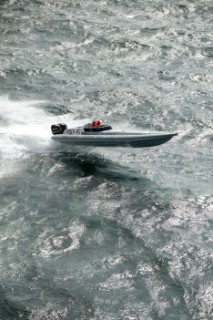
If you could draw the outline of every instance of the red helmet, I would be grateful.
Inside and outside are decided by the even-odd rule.
[[[101,123],[101,121],[100,120],[96,120],[96,125],[100,125]]]

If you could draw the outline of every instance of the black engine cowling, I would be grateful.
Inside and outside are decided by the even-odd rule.
[[[63,134],[66,129],[67,129],[67,125],[65,124],[55,124],[57,125],[52,125],[51,128],[52,134],[55,135],[59,134]]]

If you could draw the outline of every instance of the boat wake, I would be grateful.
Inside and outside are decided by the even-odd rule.
[[[45,101],[10,101],[7,97],[3,98],[1,96],[0,101],[0,121],[1,125],[0,136],[1,136],[0,143],[0,152],[2,157],[20,156],[21,153],[26,152],[34,152],[43,150],[48,144],[49,138],[47,128],[48,116],[46,112],[38,107]]]
[[[53,116],[44,110],[44,108],[46,101],[12,101],[7,98],[9,97],[0,97],[0,127],[1,125],[0,134],[0,158],[20,158],[23,154],[40,153],[53,153],[61,151],[63,152],[64,148],[58,146],[58,144],[51,141],[50,125],[54,122],[63,122],[65,118],[70,123],[74,125],[79,125],[80,121],[75,121],[70,114],[59,116]]]

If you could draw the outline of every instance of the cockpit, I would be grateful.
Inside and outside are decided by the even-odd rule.
[[[94,126],[92,124],[94,123],[90,124],[92,123],[87,123],[89,124],[84,125],[84,131],[89,132],[96,132],[110,130],[112,129],[112,127],[108,125],[101,125],[101,124],[97,126],[98,125]]]

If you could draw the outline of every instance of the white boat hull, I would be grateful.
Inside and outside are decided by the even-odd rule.
[[[131,147],[136,148],[151,147],[160,145],[170,140],[174,136],[178,134],[174,133],[124,133],[110,132],[112,133],[84,134],[66,134],[52,135],[52,139],[59,142],[64,143],[75,146],[78,145],[78,146],[99,147]]]

